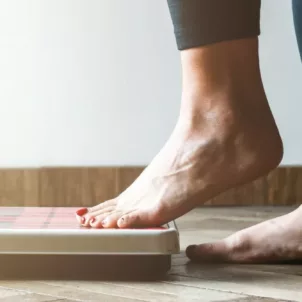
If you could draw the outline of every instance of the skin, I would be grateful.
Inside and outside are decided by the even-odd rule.
[[[216,242],[192,246],[188,247],[186,252],[188,257],[193,261],[200,262],[219,262],[242,263],[270,263],[282,261],[302,260],[302,209],[301,205],[298,209],[286,215],[260,223],[256,225],[238,232],[220,241]]]
[[[80,224],[94,228],[125,228],[158,226],[182,216],[197,206],[229,189],[254,180],[268,173],[280,163],[283,153],[282,142],[264,91],[260,73],[258,51],[258,39],[252,38],[219,43],[204,47],[189,49],[181,52],[183,83],[182,99],[179,117],[174,130],[166,144],[137,180],[125,191],[114,199],[102,203],[90,209],[84,208],[79,210],[76,216]],[[292,242],[301,240],[301,232],[295,231],[296,225],[291,217],[302,214],[301,212],[279,218],[276,223],[268,222],[242,232],[214,245],[201,245],[188,248],[188,256],[193,260],[199,260],[203,258],[224,259],[235,262],[244,259],[255,259],[259,255],[268,255],[274,253],[285,259],[288,252],[275,253],[282,242],[282,251],[294,250],[298,245],[290,244],[285,248],[287,236],[292,236]],[[243,245],[248,241],[248,248],[239,248],[235,258],[225,257],[236,247],[240,246],[241,241]],[[270,238],[270,245],[260,244]],[[282,227],[284,232],[276,232],[276,228]],[[278,237],[284,236],[283,241]]]

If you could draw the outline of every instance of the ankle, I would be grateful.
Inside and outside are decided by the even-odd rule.
[[[264,170],[261,172],[265,173],[276,167],[281,161],[283,154],[283,147],[280,135],[266,97],[262,82],[259,64],[258,39],[246,39],[236,41],[224,42],[209,46],[186,50],[182,52],[183,80],[183,93],[178,127],[188,136],[210,141],[214,140],[223,146],[227,145],[234,146],[238,143],[240,149],[244,149],[247,154],[252,154],[251,165],[258,160]]]
[[[251,80],[260,79],[260,74],[258,48],[258,38],[250,38],[252,39],[247,39],[228,41],[202,47],[189,49],[181,52],[183,83],[184,91],[193,91],[200,90],[206,93],[213,93],[222,88],[225,90],[244,81],[250,84]]]
[[[207,116],[222,112],[240,112],[248,110],[263,111],[270,111],[265,94],[262,82],[259,64],[258,49],[258,43],[257,39],[245,39],[220,43],[206,47],[202,47],[188,50],[182,52],[183,77],[183,90],[181,108],[181,114],[194,117],[198,111],[199,115]]]

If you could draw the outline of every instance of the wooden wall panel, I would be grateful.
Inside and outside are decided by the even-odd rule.
[[[40,175],[40,171],[37,169],[24,169],[23,171],[22,169],[23,187],[23,195],[18,201],[18,203],[22,205],[23,204],[27,206],[35,206],[40,205],[41,202],[40,197],[40,183],[39,179]],[[1,195],[1,190],[0,193]]]
[[[122,192],[129,187],[134,180],[143,172],[144,168],[142,167],[123,167],[117,169],[117,186],[116,188],[118,193],[121,192]]]
[[[116,195],[116,180],[117,168],[46,168],[40,170],[40,204],[43,206],[91,206],[112,198]]]
[[[39,205],[39,171],[34,169],[0,169],[0,205],[27,205],[25,206]]]
[[[59,168],[23,169],[0,169],[0,206],[92,206],[96,204],[115,197],[132,183],[142,172],[145,167],[98,167],[88,168],[82,167],[68,168]],[[265,177],[263,177],[251,183],[238,188],[232,189],[207,202],[206,205],[216,206],[221,205],[237,206],[244,205],[292,205],[301,203],[302,199],[302,167],[280,167]]]
[[[278,206],[298,204],[302,202],[302,167],[281,167],[253,182],[237,188],[230,190],[211,200],[206,203],[208,205],[280,205]]]

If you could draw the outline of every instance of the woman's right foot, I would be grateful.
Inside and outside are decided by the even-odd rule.
[[[216,45],[189,50],[182,52],[183,77],[183,95],[180,116],[176,127],[166,145],[137,180],[124,192],[113,200],[107,201],[87,210],[87,214],[80,213],[77,217],[81,224],[97,228],[115,228],[150,227],[164,224],[181,216],[202,203],[228,189],[253,180],[267,173],[278,165],[282,156],[282,143],[264,92],[260,75],[258,57],[258,44],[256,38],[236,41],[220,43]]]
[[[225,239],[218,242],[203,244],[196,246],[189,246],[187,249],[187,255],[191,260],[199,262],[220,262],[243,263],[267,263],[285,261],[298,260],[302,261],[302,205],[299,208],[292,212],[274,219],[269,220],[238,232]]]

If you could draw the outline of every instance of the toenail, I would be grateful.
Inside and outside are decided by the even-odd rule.
[[[82,209],[78,209],[76,212],[77,215],[81,216],[87,213],[88,211],[88,209],[86,208],[80,208]]]
[[[81,222],[82,224],[85,223],[85,217],[81,217]]]
[[[186,252],[187,256],[190,258],[194,257],[196,254],[195,250],[196,250],[197,245],[191,245],[187,247]]]
[[[102,225],[104,225],[108,224],[108,219],[106,219],[102,221]]]
[[[125,219],[126,218],[122,217],[118,220],[118,223],[116,223],[120,226],[123,226],[125,223]]]
[[[95,222],[95,218],[93,218],[95,217],[91,218],[89,222],[91,223],[89,224],[93,224]]]

